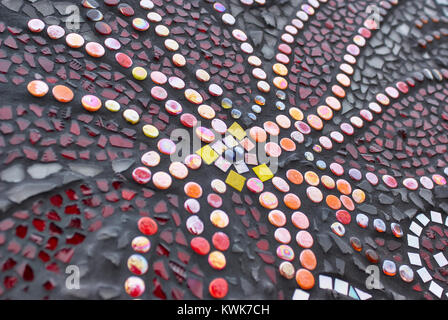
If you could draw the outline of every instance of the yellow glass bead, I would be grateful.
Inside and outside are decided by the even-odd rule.
[[[121,107],[119,103],[117,101],[111,100],[107,100],[105,103],[105,105],[106,109],[112,112],[117,112],[119,111]]]
[[[289,114],[294,120],[299,121],[303,120],[304,118],[303,112],[299,109],[295,107],[293,107],[289,109]]]
[[[144,135],[150,138],[155,138],[159,136],[159,131],[155,126],[147,124],[148,125],[143,126],[142,130],[143,130]]]
[[[130,109],[128,109],[123,112],[123,116],[125,119],[127,121],[132,124],[135,124],[139,122],[140,118],[139,114],[134,110]]]
[[[133,77],[137,80],[144,80],[146,79],[148,74],[146,70],[144,68],[140,67],[135,67],[134,69],[133,67],[132,73]]]
[[[273,65],[273,71],[278,75],[282,76],[286,76],[288,74],[288,70],[286,66],[280,63],[277,63]]]
[[[198,112],[200,116],[206,119],[210,119],[209,120],[214,118],[216,114],[213,108],[207,105],[203,104],[198,107]]]

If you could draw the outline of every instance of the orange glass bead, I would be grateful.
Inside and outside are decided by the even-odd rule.
[[[208,261],[211,267],[215,269],[220,270],[224,269],[226,265],[226,260],[225,256],[222,252],[218,251],[214,251],[209,254]]]
[[[293,210],[296,210],[300,208],[301,204],[300,198],[296,195],[291,193],[289,193],[285,195],[283,200],[284,202],[287,207]]]
[[[340,179],[336,181],[336,185],[338,190],[343,194],[346,195],[350,195],[352,191],[352,188],[349,182],[343,179]]]
[[[334,210],[336,210],[340,209],[342,205],[341,202],[338,197],[337,197],[333,195],[328,195],[326,198],[326,202],[329,207]]]
[[[271,224],[277,227],[283,227],[286,223],[286,217],[284,213],[282,211],[278,210],[271,210],[268,216],[268,220],[269,220]]]
[[[52,93],[55,99],[60,102],[66,103],[72,101],[74,97],[74,94],[72,90],[66,86],[62,85],[57,85],[52,89]]]
[[[298,269],[296,273],[296,281],[300,288],[304,290],[309,290],[313,288],[315,284],[315,280],[314,277],[311,272],[305,269]]]
[[[49,89],[48,85],[44,82],[39,80],[36,80],[29,82],[27,86],[27,90],[28,90],[30,94],[36,97],[42,97],[46,95],[48,93]]]
[[[300,262],[303,267],[309,270],[313,270],[316,268],[317,264],[317,260],[315,255],[313,251],[309,249],[306,249],[302,251],[299,257]]]
[[[289,181],[294,184],[299,185],[303,182],[303,175],[298,171],[294,169],[291,169],[286,172],[286,176]]]
[[[202,188],[198,183],[194,182],[187,182],[184,187],[184,191],[186,195],[192,198],[196,198],[196,199],[201,197],[203,192],[202,189]]]
[[[296,150],[296,145],[294,141],[288,138],[282,138],[280,141],[280,145],[284,151],[291,152]]]

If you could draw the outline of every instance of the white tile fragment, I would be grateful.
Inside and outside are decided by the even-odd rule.
[[[424,283],[425,283],[431,280],[432,278],[432,277],[429,273],[425,267],[421,268],[422,269],[417,270],[417,272]]]
[[[423,226],[426,226],[430,221],[428,217],[422,213],[417,216],[417,220],[419,220]]]
[[[234,166],[236,170],[239,174],[241,174],[245,173],[249,171],[249,169],[245,163],[244,161],[239,161],[241,162],[234,163]]]
[[[440,267],[443,267],[447,265],[448,263],[448,261],[444,255],[443,252],[441,252],[433,256],[436,261]]]
[[[227,135],[223,140],[224,144],[229,148],[232,148],[238,145],[238,141],[230,135]]]
[[[223,140],[220,140],[216,142],[211,146],[214,151],[220,155],[225,151],[227,150],[227,146],[221,141]]]
[[[328,289],[332,290],[332,278],[328,276],[323,275],[319,275],[319,285],[321,289]]]
[[[361,300],[367,300],[371,298],[372,296],[369,294],[357,288],[354,288]]]
[[[415,222],[413,221],[411,224],[409,229],[415,234],[418,236],[420,236],[423,229],[422,227]]]
[[[348,295],[348,292],[349,286],[348,282],[339,279],[335,279],[334,288],[335,291],[344,295]]]
[[[431,212],[431,219],[433,222],[443,224],[442,216],[440,212],[432,211]]]
[[[440,299],[442,295],[443,291],[443,288],[435,282],[433,281],[432,280],[430,284],[429,291],[430,291]]]
[[[409,260],[412,265],[418,266],[422,266],[420,255],[417,253],[413,253],[409,252],[408,254]]]
[[[408,241],[408,246],[418,249],[419,249],[419,238],[410,234],[407,235]]]
[[[309,300],[310,293],[304,291],[300,289],[296,289],[294,292],[292,299],[293,300]]]
[[[220,169],[224,172],[227,172],[231,166],[232,164],[223,157],[222,156],[218,156],[220,157],[214,162],[214,165]]]

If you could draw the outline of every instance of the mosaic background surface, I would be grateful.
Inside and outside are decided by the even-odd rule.
[[[448,0],[393,0],[263,1],[143,1],[154,6],[145,10],[137,0],[95,1],[1,0],[0,11],[0,297],[4,299],[131,299],[123,284],[133,275],[128,266],[128,258],[135,253],[130,242],[142,234],[137,225],[141,217],[150,217],[158,224],[157,233],[147,236],[152,246],[143,256],[148,263],[147,273],[138,276],[146,283],[141,299],[213,299],[208,288],[213,279],[224,278],[229,286],[225,299],[448,299],[448,186],[448,135]],[[176,100],[182,107],[182,114],[193,114],[205,129],[223,125],[211,118],[223,120],[227,132],[240,144],[240,132],[257,126],[280,141],[269,152],[281,151],[278,171],[262,183],[267,194],[252,192],[245,184],[241,192],[227,183],[226,191],[218,196],[211,183],[215,178],[225,182],[232,170],[238,179],[262,178],[252,169],[264,163],[247,163],[247,170],[233,166],[227,169],[203,160],[199,169],[189,169],[186,179],[173,179],[168,190],[159,190],[152,181],[142,185],[133,180],[134,169],[142,167],[141,156],[152,150],[161,154],[160,164],[150,168],[153,179],[156,172],[169,172],[171,160],[157,145],[179,127],[197,134],[164,106],[167,100]],[[105,47],[105,55],[95,59],[83,48],[70,48],[64,39],[51,39],[46,32],[30,32],[28,20],[38,18],[48,25],[59,25],[69,32],[73,11],[66,8],[74,4],[78,7],[81,19],[78,34]],[[271,210],[280,210],[287,217],[281,233],[292,236],[287,242],[294,254],[292,279],[284,278],[279,269],[288,254],[278,254],[279,239],[277,227],[268,220]],[[205,229],[199,236],[189,230],[185,186],[189,182],[196,182],[202,188],[199,216]],[[133,78],[132,71],[135,66],[184,79],[185,89]],[[191,248],[191,240],[198,236],[205,238],[213,251],[222,251],[226,265],[220,271],[210,266],[208,253],[201,256]],[[310,220],[306,230],[313,240],[309,249],[296,242],[297,229],[290,217],[299,210]],[[80,290],[67,290],[65,270],[71,264],[81,269]],[[378,265],[383,289],[367,289],[365,269],[370,265]],[[52,96],[50,89],[59,84],[71,88],[74,100],[63,104]],[[26,86],[35,79],[49,84],[50,92],[40,99],[31,95]],[[104,102],[98,112],[85,111],[80,102],[85,95],[94,95]],[[226,213],[229,223],[222,229],[213,224],[209,216],[216,208]],[[133,18],[149,20],[148,12],[158,13],[145,32],[134,29]],[[227,249],[218,250],[212,239],[215,232],[224,232],[230,241]],[[296,270],[309,270],[315,282],[309,287],[296,280]],[[139,123],[129,124],[121,113],[128,108],[138,112]],[[294,168],[306,178],[300,184],[287,178],[287,172]],[[125,53],[134,65],[128,69],[115,59],[118,52]],[[157,138],[150,138],[142,132],[143,125],[152,125],[159,130]],[[120,112],[111,112],[104,107],[105,100],[116,100],[121,106]],[[119,50],[108,49],[104,39],[114,37],[120,44]],[[409,283],[403,280],[400,271],[403,265],[413,272]],[[196,103],[184,91],[194,88],[203,101]],[[375,29],[372,13],[369,4],[378,8],[379,28]],[[177,53],[186,58],[185,66],[176,66],[172,56]],[[356,223],[361,213],[370,219],[365,229]],[[180,48],[173,52],[165,45],[168,38],[176,41]],[[197,69],[203,69],[211,78],[204,82],[197,78]],[[157,24],[169,28],[169,36],[157,35]],[[272,196],[278,201],[270,207],[259,195]],[[392,276],[382,271],[386,260],[386,267],[397,267]],[[262,64],[258,67],[247,59],[256,55]],[[167,98],[150,90],[162,86]],[[203,114],[197,109],[203,103],[209,106]],[[209,84],[217,84],[223,92],[213,91]],[[224,138],[217,133],[210,145]],[[383,222],[386,232],[378,232]],[[346,232],[338,235],[341,224]],[[245,138],[255,143],[252,134]],[[341,185],[330,187],[338,179]]]

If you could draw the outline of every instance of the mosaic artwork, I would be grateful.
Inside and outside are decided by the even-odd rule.
[[[0,299],[173,299],[334,300],[448,299],[448,0],[189,0],[0,0]]]

